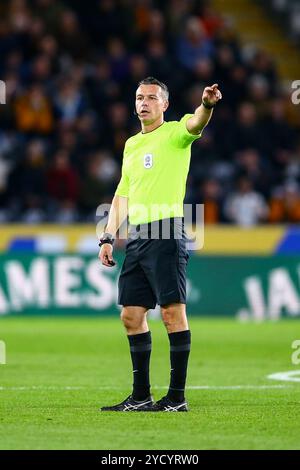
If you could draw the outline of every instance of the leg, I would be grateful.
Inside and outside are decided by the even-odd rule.
[[[149,367],[151,351],[151,337],[146,318],[147,310],[156,306],[156,298],[147,278],[139,263],[139,240],[132,240],[127,243],[126,255],[119,278],[119,289],[118,304],[124,305],[120,316],[126,330],[129,343],[133,369],[133,393],[121,403],[116,405],[101,408],[102,411],[152,411],[153,404],[153,400],[150,394]]]
[[[161,306],[162,317],[168,333],[170,344],[170,354],[171,370],[169,390],[167,396],[171,401],[178,403],[183,402],[185,399],[184,395],[188,362],[190,350],[191,337],[186,316],[186,308],[185,304],[177,303],[172,304]]]
[[[119,279],[119,294],[118,303],[123,306],[121,314],[121,319],[127,332],[134,374],[132,398],[140,402],[146,397],[148,398],[150,394],[149,371],[149,367],[151,351],[151,336],[146,317],[148,308],[153,308],[156,304],[156,299],[149,283],[138,261],[139,245],[139,241],[134,241],[129,243],[127,247],[126,256]]]
[[[133,387],[132,398],[137,401],[143,401],[150,396],[150,390],[149,367],[151,351],[151,334],[149,330],[146,317],[148,308],[136,306],[127,306],[122,308],[121,318],[127,332],[128,337],[133,368]]]

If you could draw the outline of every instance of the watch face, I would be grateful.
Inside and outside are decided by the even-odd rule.
[[[100,239],[110,239],[110,241],[113,237],[112,234],[108,233],[109,232],[105,232],[101,235]]]

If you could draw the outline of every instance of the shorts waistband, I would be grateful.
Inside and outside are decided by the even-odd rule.
[[[130,239],[140,238],[163,239],[175,238],[176,239],[185,238],[184,223],[184,217],[173,217],[175,218],[162,219],[142,224],[135,225],[129,224],[129,232],[128,234]]]

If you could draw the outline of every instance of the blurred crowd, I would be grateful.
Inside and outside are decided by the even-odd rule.
[[[265,51],[241,46],[230,19],[222,17],[212,9],[208,1],[190,0],[91,0],[87,2],[50,0],[2,0],[0,6],[0,79],[6,83],[6,105],[0,105],[0,222],[44,223],[94,222],[97,205],[111,200],[120,177],[123,147],[127,138],[141,130],[134,112],[135,88],[140,80],[150,75],[166,83],[170,91],[170,106],[165,120],[179,119],[183,114],[193,111],[200,104],[204,86],[217,82],[223,94],[223,99],[214,112],[214,118],[204,132],[203,137],[193,144],[191,167],[185,203],[205,203],[205,218],[207,223],[233,223],[243,225],[254,225],[260,223],[300,222],[300,126],[298,110],[291,102],[291,90],[280,83],[275,65]]]
[[[300,44],[300,0],[274,0],[270,2],[269,0],[261,0],[267,11],[274,15],[274,16],[285,29],[287,33],[289,38],[294,42]]]

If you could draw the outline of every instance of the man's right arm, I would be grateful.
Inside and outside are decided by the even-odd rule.
[[[118,230],[127,217],[128,213],[129,178],[124,168],[124,161],[126,157],[126,145],[125,143],[121,178],[117,187],[114,195],[109,213],[108,220],[107,224],[105,228],[105,233],[109,234],[111,238],[115,237]],[[101,247],[99,254],[99,258],[103,265],[108,266],[114,266],[115,263],[112,257],[113,248],[112,243],[104,243]]]
[[[122,223],[126,220],[128,213],[128,198],[115,194],[114,198],[113,198],[108,218],[107,224],[105,228],[105,233],[110,233],[114,238]],[[112,256],[113,248],[112,244],[108,243],[104,243],[101,247],[99,253],[99,258],[103,265],[110,267],[114,265],[115,263]]]
[[[105,232],[107,232],[115,236],[118,230],[122,224],[126,219],[128,214],[128,198],[115,194],[114,198],[113,198],[110,210],[107,224],[105,228]]]

